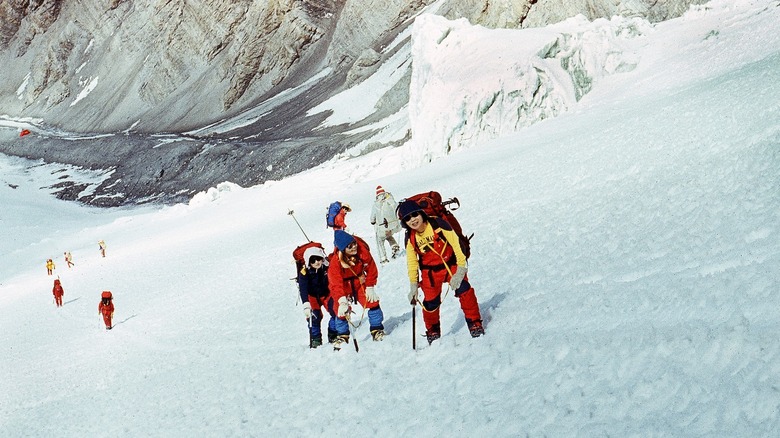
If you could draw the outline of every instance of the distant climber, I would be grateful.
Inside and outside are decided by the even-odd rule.
[[[103,291],[101,295],[101,300],[98,309],[100,316],[101,314],[107,330],[111,330],[113,328],[112,321],[114,311],[113,298],[111,291]]]
[[[55,279],[54,281],[53,292],[55,303],[57,307],[62,307],[63,303],[62,298],[64,294],[64,290],[59,279]]]

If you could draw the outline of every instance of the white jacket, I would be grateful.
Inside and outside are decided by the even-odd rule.
[[[384,236],[388,230],[394,234],[400,231],[401,225],[396,213],[397,203],[389,192],[385,192],[377,196],[371,212],[370,222],[375,225],[375,231],[377,235]]]

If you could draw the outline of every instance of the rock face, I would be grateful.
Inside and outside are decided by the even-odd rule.
[[[423,10],[453,19],[462,17],[487,27],[539,27],[580,13],[591,19],[615,15],[644,16],[655,22],[680,15],[696,0],[271,0],[261,1],[243,0],[6,0],[0,3],[0,101],[5,117],[40,119],[34,134],[22,140],[0,142],[0,152],[99,169],[115,169],[113,178],[82,202],[111,205],[151,200],[173,202],[226,180],[247,186],[305,170],[355,145],[369,145],[368,150],[394,144],[410,137],[408,127],[398,126],[395,141],[371,139],[380,128],[361,130],[359,134],[343,134],[356,126],[374,124],[405,107],[408,101],[409,74],[400,74],[397,84],[376,104],[376,111],[364,120],[334,126],[322,123],[330,114],[308,111],[347,88],[359,85],[390,60],[395,60],[410,43],[396,40]],[[222,121],[245,117],[246,123],[215,129]],[[73,199],[75,190],[63,190],[63,198]],[[83,138],[83,134],[109,134],[101,137]],[[292,89],[296,98],[287,98]]]

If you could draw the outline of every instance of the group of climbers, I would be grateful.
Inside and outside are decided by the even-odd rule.
[[[427,339],[430,344],[441,337],[440,310],[443,284],[447,284],[459,300],[471,337],[479,337],[485,333],[476,294],[467,276],[468,240],[463,237],[458,223],[456,231],[450,223],[453,219],[438,216],[412,198],[403,200],[399,205],[382,186],[377,186],[375,200],[369,220],[374,227],[380,263],[389,263],[385,243],[389,244],[391,252],[390,258],[396,258],[403,251],[393,235],[405,229],[405,248],[410,288],[407,298],[411,305],[421,304]],[[334,202],[328,207],[327,225],[334,230],[333,251],[328,255],[320,243],[312,242],[299,246],[292,254],[298,262],[297,282],[309,331],[309,347],[316,348],[323,344],[321,324],[325,313],[329,315],[327,338],[335,350],[339,350],[350,341],[350,324],[355,330],[367,315],[371,336],[374,341],[380,341],[385,337],[384,318],[376,288],[379,271],[367,243],[359,237],[349,232],[346,223],[346,214],[352,211],[348,203]],[[422,302],[418,299],[419,289],[423,292]],[[359,318],[356,312],[357,305],[362,313]]]
[[[103,291],[101,294],[101,299],[98,306],[98,313],[102,318],[107,331],[113,328],[112,320],[114,312],[113,295],[111,291]],[[57,307],[62,307],[63,303],[64,289],[59,275],[54,281],[52,292],[54,296],[54,302]],[[66,251],[62,254],[69,269],[75,266],[72,255],[70,251]],[[52,276],[56,267],[52,259],[47,259],[46,263],[47,275]],[[102,257],[106,257],[106,243],[101,239],[98,243],[99,247],[99,251]]]

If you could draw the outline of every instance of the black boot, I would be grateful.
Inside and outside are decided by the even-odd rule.
[[[440,324],[438,323],[433,325],[432,325],[430,329],[426,331],[426,337],[429,343],[429,346],[434,341],[440,338],[441,336]]]
[[[475,338],[485,334],[484,328],[483,328],[481,320],[472,321],[467,319],[467,323],[471,336]]]

